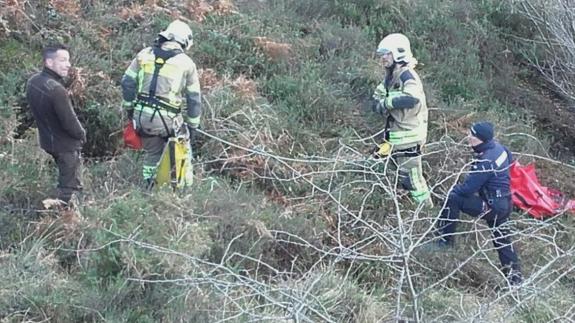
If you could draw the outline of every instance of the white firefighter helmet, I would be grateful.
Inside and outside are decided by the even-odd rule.
[[[193,42],[193,36],[192,31],[187,24],[180,20],[175,20],[171,22],[165,30],[158,34],[168,40],[172,40],[179,43],[187,50],[192,46]]]
[[[404,35],[400,33],[394,33],[386,36],[379,44],[377,48],[376,55],[383,55],[391,52],[393,56],[394,62],[401,62],[408,63],[413,60],[413,55],[410,46],[410,42],[408,38]]]

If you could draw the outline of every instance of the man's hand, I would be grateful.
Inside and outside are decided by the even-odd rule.
[[[127,118],[131,120],[133,118],[134,110],[134,102],[132,101],[127,101],[123,100],[122,103],[122,107],[121,109],[126,112],[126,114]]]

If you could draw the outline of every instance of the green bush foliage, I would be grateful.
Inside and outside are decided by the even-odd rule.
[[[509,3],[498,1],[417,0],[413,1],[345,1],[333,0],[237,1],[229,8],[226,1],[9,1],[0,16],[0,135],[0,275],[6,283],[0,289],[0,317],[8,321],[98,322],[324,321],[328,322],[423,321],[497,321],[537,322],[560,319],[572,313],[573,283],[573,220],[563,217],[546,221],[531,221],[525,214],[515,213],[511,224],[528,281],[522,291],[507,292],[484,226],[466,218],[457,249],[447,255],[423,252],[439,207],[421,210],[400,192],[393,166],[367,159],[367,152],[378,139],[371,138],[385,123],[366,106],[383,73],[373,52],[383,35],[399,31],[410,37],[430,106],[429,144],[425,147],[424,170],[436,198],[443,198],[470,154],[462,142],[468,124],[486,118],[497,123],[498,136],[525,163],[539,154],[549,160],[544,172],[571,178],[572,166],[553,162],[548,147],[557,142],[552,132],[542,127],[529,109],[517,108],[531,105],[545,88],[522,86],[534,73],[525,68],[526,45],[514,36],[527,37],[533,33]],[[145,191],[140,176],[142,154],[121,148],[120,80],[131,59],[177,16],[187,20],[194,30],[193,58],[202,74],[203,104],[202,135],[194,145],[196,182],[192,188],[176,192],[166,189]],[[26,79],[40,68],[40,48],[53,40],[70,44],[76,72],[70,92],[79,116],[88,131],[84,165],[84,192],[72,214],[43,208],[42,201],[51,196],[56,176],[52,159],[39,150],[23,97]],[[567,183],[552,183],[568,190],[575,189]]]

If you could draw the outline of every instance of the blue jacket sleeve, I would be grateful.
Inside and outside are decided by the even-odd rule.
[[[479,191],[481,188],[493,175],[491,163],[490,161],[476,162],[472,167],[472,172],[466,178],[463,183],[456,185],[453,190],[453,193],[463,196],[470,196]]]
[[[410,109],[414,107],[418,104],[420,100],[419,99],[409,95],[401,95],[403,96],[399,96],[392,99],[392,107],[396,109]]]
[[[129,110],[133,109],[133,105],[137,95],[138,89],[138,75],[140,68],[138,57],[135,57],[132,61],[122,77],[121,84],[123,99],[123,105],[125,109]]]

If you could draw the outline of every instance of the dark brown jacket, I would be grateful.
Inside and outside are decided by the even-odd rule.
[[[27,91],[26,96],[32,113],[38,127],[40,144],[41,148],[48,152],[68,152],[81,150],[82,146],[86,140],[86,133],[79,121],[74,111],[67,91],[63,84],[62,78],[50,69],[44,67],[43,71],[31,77],[27,84]]]

